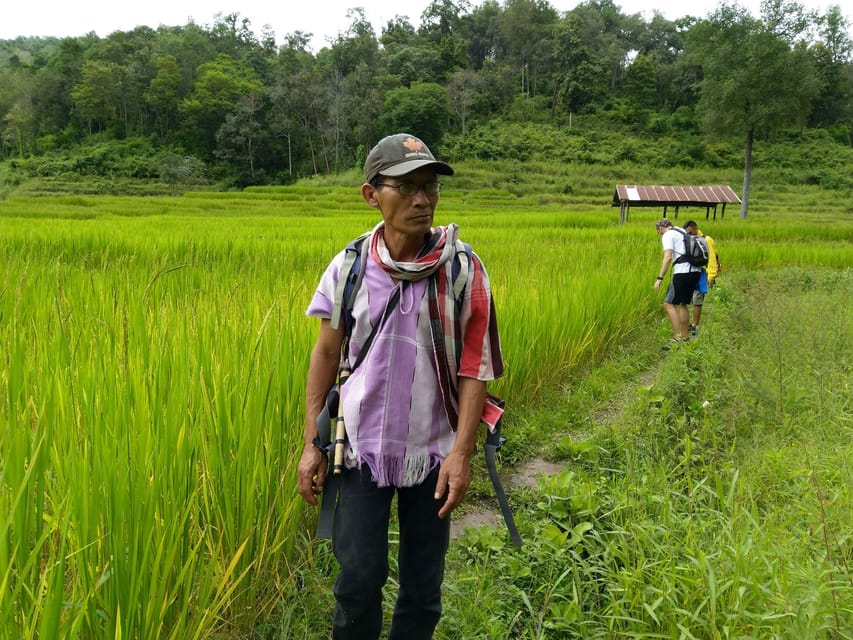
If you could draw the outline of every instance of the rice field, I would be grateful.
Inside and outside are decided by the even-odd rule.
[[[295,466],[301,451],[303,383],[317,324],[303,315],[321,272],[332,255],[378,219],[352,188],[311,184],[227,194],[199,193],[178,198],[83,196],[8,199],[0,204],[0,509],[0,639],[43,638],[204,638],[241,633],[299,587],[294,551],[311,529],[311,513],[304,513],[295,486]],[[509,425],[514,411],[635,330],[657,331],[663,316],[652,283],[660,261],[660,245],[651,223],[661,212],[641,211],[622,227],[608,201],[520,198],[502,190],[454,192],[444,191],[436,222],[454,221],[487,264],[495,293],[508,374],[491,389],[509,400]],[[791,214],[776,220],[760,211],[746,222],[735,215],[700,227],[718,239],[725,269],[746,270],[797,263],[839,267],[853,265],[853,228],[848,215],[838,214],[818,226]]]

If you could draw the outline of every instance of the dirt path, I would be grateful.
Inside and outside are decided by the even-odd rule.
[[[494,499],[466,503],[466,510],[459,516],[454,515],[451,524],[451,538],[455,539],[461,535],[466,527],[476,528],[486,525],[496,528],[505,527],[502,515]],[[555,475],[565,470],[565,464],[547,461],[541,458],[534,458],[524,464],[507,477],[502,477],[502,483],[506,492],[510,493],[513,489],[527,487],[536,487],[538,479],[542,476]]]
[[[566,469],[566,463],[549,461],[539,456],[524,463],[501,478],[505,491],[510,494],[514,489],[535,488],[541,477],[559,474]],[[460,516],[455,516],[451,523],[451,538],[458,538],[467,526],[475,528],[486,525],[496,528],[504,527],[503,518],[494,498],[490,498],[466,503],[464,512]],[[637,387],[652,385],[658,369],[652,368],[643,372],[627,385],[614,397],[600,404],[590,417],[590,424],[595,425],[609,424],[619,416],[629,401],[635,396]]]

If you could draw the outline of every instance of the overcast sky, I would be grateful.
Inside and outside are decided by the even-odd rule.
[[[268,24],[281,44],[283,35],[297,31],[315,34],[311,44],[316,51],[348,27],[347,11],[353,7],[363,7],[378,36],[383,26],[396,15],[405,15],[416,28],[420,23],[420,15],[432,0],[277,0],[72,0],[8,0],[0,13],[0,39],[12,39],[18,36],[79,36],[93,31],[99,36],[104,37],[115,31],[128,31],[138,26],[182,26],[191,20],[202,27],[212,25],[217,14],[239,13],[242,18],[248,18],[256,33]],[[689,15],[704,17],[715,9],[719,3],[711,0],[651,0],[614,0],[625,14],[642,13],[649,18],[655,8],[669,20]],[[817,0],[803,0],[803,4],[824,12],[830,5],[839,4],[849,19],[848,0],[821,2]],[[551,0],[549,4],[559,11],[567,11],[578,4],[578,0]],[[740,0],[739,4],[758,17],[761,0]],[[482,3],[478,0],[471,0],[472,7]]]

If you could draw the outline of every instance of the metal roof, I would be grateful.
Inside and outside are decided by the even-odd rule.
[[[730,187],[725,185],[693,186],[652,186],[630,185],[617,185],[613,198],[612,206],[618,206],[624,204],[643,207],[674,205],[689,206],[708,206],[726,203],[741,203],[740,199]]]

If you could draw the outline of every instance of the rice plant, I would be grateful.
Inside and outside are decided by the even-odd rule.
[[[0,410],[0,638],[196,638],[249,636],[276,611],[288,611],[302,584],[313,515],[303,510],[295,488],[295,466],[301,448],[302,398],[308,355],[318,328],[303,313],[330,256],[377,220],[354,189],[310,183],[234,194],[196,193],[183,198],[66,196],[6,199],[0,226],[0,381],[5,395]],[[437,222],[456,221],[488,267],[497,303],[507,374],[493,389],[509,399],[509,422],[634,332],[659,330],[661,301],[650,288],[659,260],[659,245],[651,224],[657,212],[642,212],[621,228],[609,204],[585,195],[574,211],[563,197],[518,195],[503,188],[444,191]],[[754,535],[729,530],[708,550],[690,528],[678,532],[683,552],[673,557],[652,520],[619,521],[613,513],[613,535],[587,529],[582,520],[561,523],[545,537],[579,563],[536,582],[532,561],[509,558],[505,574],[514,578],[518,608],[501,608],[488,624],[496,637],[540,637],[589,629],[580,613],[596,602],[610,626],[675,637],[680,620],[702,620],[697,636],[710,638],[734,609],[754,616],[758,602],[795,597],[771,581],[757,585],[747,570],[719,581],[741,563]],[[718,237],[727,271],[800,263],[834,268],[851,263],[849,223],[839,218],[818,229],[787,219],[771,226],[759,213],[753,221],[722,220],[704,230]],[[759,498],[734,510],[731,492],[689,474],[677,479],[685,495],[714,503],[720,519],[748,522],[760,512]],[[647,489],[634,506],[659,518],[672,514],[682,498]],[[714,591],[714,598],[680,612],[680,583]],[[595,514],[603,492],[613,490],[612,505],[624,488],[586,484],[587,511]],[[606,552],[607,573],[584,554]],[[691,461],[689,432],[676,448]],[[811,612],[802,610],[801,629],[813,630]]]

